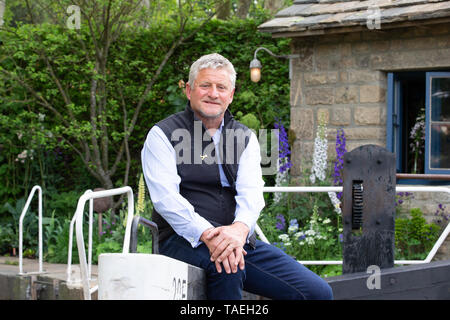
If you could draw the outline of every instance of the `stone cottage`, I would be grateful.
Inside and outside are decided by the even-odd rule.
[[[301,56],[292,60],[291,79],[291,128],[296,136],[292,151],[293,168],[291,172],[293,176],[299,176],[304,168],[310,166],[314,145],[315,131],[320,117],[324,117],[327,122],[330,159],[335,156],[335,142],[337,129],[344,128],[348,151],[365,144],[375,144],[385,147],[396,154],[397,173],[421,173],[450,175],[450,1],[398,0],[361,1],[343,0],[295,0],[293,5],[280,11],[273,19],[259,26],[259,31],[271,33],[273,37],[291,38],[291,53]],[[450,199],[442,194],[416,194],[414,206],[421,205],[429,215],[435,213],[438,203],[444,203],[450,213]],[[416,157],[410,132],[423,116],[424,152]],[[398,180],[399,183],[448,185],[450,181],[433,181],[420,179]]]

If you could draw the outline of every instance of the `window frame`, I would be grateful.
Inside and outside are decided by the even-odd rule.
[[[386,149],[396,155],[396,173],[405,173],[406,169],[403,169],[403,158],[402,150],[403,146],[402,137],[403,126],[402,119],[403,111],[402,90],[402,86],[401,82],[410,74],[414,74],[415,71],[400,71],[396,72],[387,72],[387,96],[386,141]],[[429,122],[430,102],[429,85],[431,80],[427,75],[445,75],[450,77],[450,71],[422,71],[425,78],[425,107],[426,123],[425,128],[426,132],[425,139],[425,147],[424,174],[450,174],[450,170],[427,170],[428,166],[428,159],[427,155],[428,151],[429,135]],[[396,183],[403,184],[438,185],[450,185],[449,181],[421,179],[401,179]]]
[[[433,169],[430,167],[431,149],[430,138],[431,140],[431,90],[431,86],[433,78],[450,78],[450,72],[426,72],[426,100],[425,106],[426,110],[425,117],[426,128],[425,139],[425,156],[424,169],[426,174],[450,174],[450,169]]]

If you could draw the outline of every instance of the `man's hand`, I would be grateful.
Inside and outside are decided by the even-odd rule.
[[[237,272],[237,267],[243,270],[245,266],[244,256],[248,253],[242,248],[245,244],[249,229],[244,223],[236,222],[231,225],[219,227],[206,230],[202,235],[200,239],[208,246],[211,254],[211,261],[215,262],[216,268],[221,273],[221,268],[220,264],[222,263],[224,268],[227,273],[233,272],[233,273]]]

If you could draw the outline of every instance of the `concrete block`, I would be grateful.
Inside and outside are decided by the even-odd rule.
[[[206,277],[203,270],[201,269],[163,255],[132,253],[126,254],[118,253],[100,254],[98,268],[99,272],[98,277],[98,294],[99,300],[119,299],[124,300],[189,300],[206,299],[205,290]]]

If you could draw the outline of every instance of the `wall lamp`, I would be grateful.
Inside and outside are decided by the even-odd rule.
[[[274,57],[278,58],[282,58],[289,59],[289,79],[291,79],[292,65],[292,59],[297,58],[301,57],[300,56],[299,54],[285,55],[276,55],[266,48],[264,47],[259,47],[255,50],[254,54],[254,58],[250,63],[250,73],[251,81],[256,82],[258,82],[261,78],[261,70],[262,66],[261,62],[257,59],[257,52],[261,50],[264,50]]]

